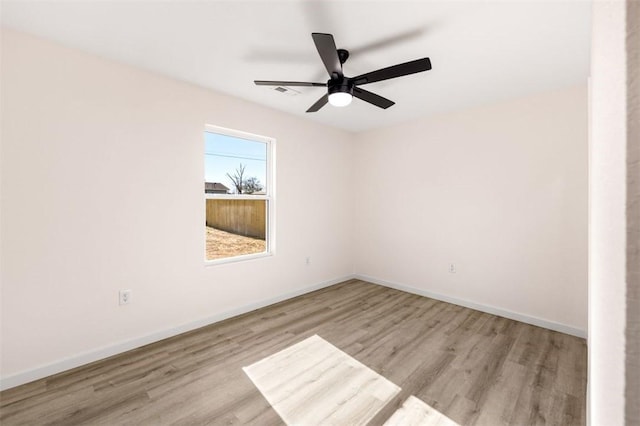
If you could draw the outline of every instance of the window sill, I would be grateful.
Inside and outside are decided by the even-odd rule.
[[[274,255],[273,252],[263,252],[261,253],[250,254],[211,260],[206,260],[204,261],[206,267],[224,264],[234,263],[238,262],[249,261],[272,256]]]

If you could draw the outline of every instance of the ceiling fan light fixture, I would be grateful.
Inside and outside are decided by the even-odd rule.
[[[350,104],[353,98],[351,93],[345,92],[337,92],[329,94],[328,99],[329,103],[333,106],[338,107],[344,107]]]
[[[341,79],[332,79],[327,82],[328,90],[328,102],[332,105],[338,107],[344,107],[350,104],[352,100],[353,96],[353,84],[349,79],[343,78]]]

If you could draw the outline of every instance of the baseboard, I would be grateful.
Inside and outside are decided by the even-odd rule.
[[[456,298],[409,286],[379,279],[365,275],[355,274],[353,278],[391,288],[414,294],[427,297],[465,307],[484,312],[552,330],[583,338],[587,338],[587,331],[582,329],[559,323],[491,306]]]
[[[353,275],[348,275],[309,286],[252,303],[202,319],[184,324],[112,345],[107,346],[32,369],[11,375],[0,379],[0,391],[24,384],[103,359],[152,343],[230,318],[295,297],[352,279]]]

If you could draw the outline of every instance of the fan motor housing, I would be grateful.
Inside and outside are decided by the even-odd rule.
[[[353,95],[353,90],[354,84],[350,79],[342,78],[344,79],[337,80],[331,79],[327,82],[328,92],[329,95],[333,93],[348,93]]]

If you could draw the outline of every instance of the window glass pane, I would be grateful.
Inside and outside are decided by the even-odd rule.
[[[260,253],[267,251],[266,239],[267,229],[267,200],[206,199],[206,260],[212,260],[249,254]]]
[[[227,194],[264,195],[267,190],[267,143],[255,141],[205,131],[205,192],[209,194]]]
[[[271,159],[270,140],[252,140],[250,135],[246,136],[240,132],[222,129],[219,133],[212,129],[205,130],[205,181],[204,185],[205,197],[205,231],[206,239],[205,260],[215,260],[239,256],[269,252],[274,246],[269,241],[269,210],[272,206],[271,197],[267,191]],[[228,136],[229,132],[238,136]]]

